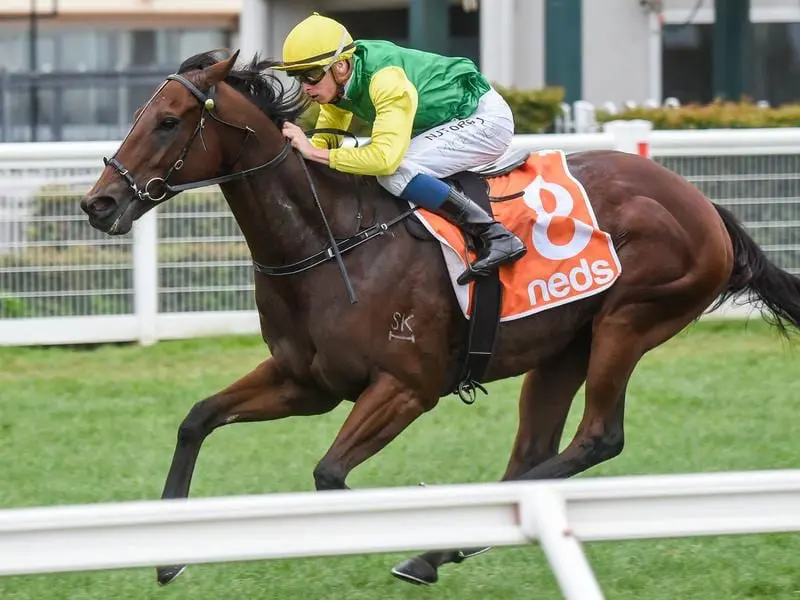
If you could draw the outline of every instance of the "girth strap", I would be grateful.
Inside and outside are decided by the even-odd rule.
[[[269,266],[253,261],[254,269],[263,274],[271,276],[284,276],[299,273],[310,269],[336,257],[333,247],[330,245],[324,249],[302,260],[287,265],[277,266]],[[383,235],[392,227],[412,214],[417,209],[410,209],[385,223],[376,224],[360,232],[337,243],[338,253],[343,254],[376,237]]]
[[[481,385],[487,368],[491,359],[501,314],[502,290],[498,271],[494,269],[492,273],[475,281],[472,302],[472,312],[469,322],[469,330],[466,350],[459,376],[455,383],[454,390],[465,404],[473,404],[477,390],[487,393],[486,389]],[[493,215],[492,208],[485,187],[485,182],[475,173],[463,172],[449,178],[458,182],[464,193],[482,207],[489,215]]]

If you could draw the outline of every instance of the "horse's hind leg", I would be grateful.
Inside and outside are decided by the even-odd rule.
[[[591,340],[591,332],[588,328],[566,348],[551,359],[526,375],[522,387],[519,403],[519,424],[513,448],[503,480],[515,478],[557,454],[565,422],[574,397],[586,378]],[[427,552],[402,562],[392,569],[392,574],[401,579],[416,584],[434,584],[438,579],[438,567],[448,563],[458,563],[489,548],[469,549]]]
[[[270,358],[262,363],[255,369],[225,389],[194,405],[179,427],[175,450],[161,498],[187,498],[196,461],[203,441],[214,429],[231,423],[273,420],[291,416],[320,414],[331,411],[340,401],[325,395],[313,388],[305,387],[282,374],[274,360]],[[166,585],[175,579],[185,568],[181,565],[160,567],[156,570],[159,584]]]
[[[624,443],[624,410],[626,390],[632,372],[644,353],[668,340],[701,314],[714,296],[703,297],[675,294],[647,304],[627,304],[595,319],[592,345],[586,384],[586,397],[584,413],[573,440],[561,453],[548,459],[513,479],[531,480],[570,477],[618,455],[622,451]]]
[[[536,370],[527,375],[523,384],[519,405],[519,423],[516,438],[503,480],[511,480],[557,454],[562,436],[564,425],[574,398],[587,376],[592,336],[588,327],[568,347]]]

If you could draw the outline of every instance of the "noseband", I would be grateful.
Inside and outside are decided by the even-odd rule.
[[[179,82],[197,99],[201,106],[201,116],[193,133],[164,177],[153,177],[140,188],[131,172],[115,156],[110,159],[103,157],[104,164],[113,168],[120,176],[138,199],[146,202],[159,203],[183,191],[219,184],[243,178],[254,172],[280,164],[288,156],[292,145],[287,141],[276,156],[264,163],[252,168],[213,178],[172,186],[168,182],[169,177],[184,166],[185,159],[195,139],[199,136],[204,146],[203,133],[207,116],[219,123],[243,132],[245,136],[233,165],[237,162],[249,138],[256,134],[249,126],[242,127],[219,118],[213,111],[215,107],[214,93],[215,87],[211,87],[208,94],[204,93],[192,83],[179,74],[171,74],[166,79]]]

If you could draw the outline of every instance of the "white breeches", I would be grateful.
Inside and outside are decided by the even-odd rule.
[[[466,119],[454,120],[419,134],[412,139],[398,169],[391,175],[378,177],[379,183],[395,196],[399,196],[413,177],[422,172],[440,179],[458,172],[490,163],[504,154],[512,142],[514,131],[513,115],[504,98],[495,90],[491,89],[481,97],[475,112]]]

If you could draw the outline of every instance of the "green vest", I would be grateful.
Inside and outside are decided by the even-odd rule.
[[[383,68],[395,66],[403,69],[408,79],[416,88],[418,95],[418,105],[413,124],[412,136],[452,120],[466,118],[474,113],[481,96],[490,90],[490,84],[470,59],[458,57],[454,58],[402,47],[386,41],[358,40],[352,60],[353,71],[346,87],[345,97],[333,104],[350,112],[369,124],[374,122],[375,110],[369,95],[369,87],[372,76]]]

